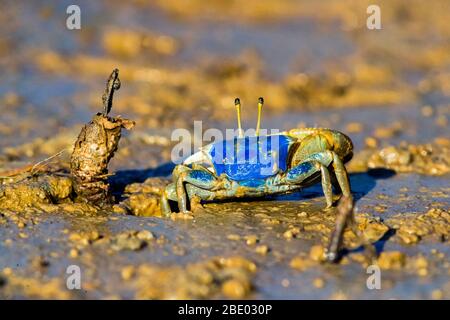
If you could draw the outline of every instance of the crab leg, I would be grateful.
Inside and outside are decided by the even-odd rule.
[[[332,163],[336,177],[337,180],[342,191],[342,194],[347,197],[352,197],[350,189],[350,186],[348,177],[347,172],[344,165],[342,161],[339,157],[335,152],[332,152],[333,156],[333,161]]]
[[[312,175],[320,170],[322,179],[322,188],[326,199],[327,207],[332,207],[332,190],[330,174],[328,168],[333,159],[332,153],[328,151],[323,152],[319,152],[312,155],[306,159],[296,166],[287,171],[286,175],[281,180],[281,182],[289,184],[300,184]]]
[[[331,183],[330,174],[328,168],[322,164],[320,164],[321,173],[322,181],[322,187],[324,194],[326,202],[328,208],[332,207],[333,202],[332,193],[332,187]]]
[[[209,190],[215,189],[222,183],[214,175],[206,170],[200,169],[202,170],[196,169],[194,170],[186,166],[180,165],[174,170],[174,178],[176,193],[179,209],[180,211],[185,213],[188,212],[187,207],[188,195],[186,190],[188,185],[191,185],[198,188],[202,189],[206,191]],[[210,192],[205,192],[205,196],[210,194]]]
[[[171,214],[171,210],[168,198],[169,198],[167,189],[169,186],[163,190],[163,191],[160,198],[160,202],[161,212],[167,216]]]

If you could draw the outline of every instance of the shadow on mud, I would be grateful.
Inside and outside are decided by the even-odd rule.
[[[349,174],[350,183],[352,192],[355,202],[362,198],[375,188],[377,180],[388,179],[394,176],[397,173],[393,170],[381,168],[369,169],[368,171]],[[324,196],[320,182],[319,183],[304,189],[299,192],[285,195],[274,196],[274,199],[279,200],[286,200],[293,201],[306,199],[310,199]],[[340,194],[340,190],[333,189],[333,194]]]
[[[357,201],[369,193],[376,185],[376,180],[381,180],[388,179],[394,176],[397,173],[393,170],[382,168],[375,169],[369,169],[367,172],[355,173],[350,174],[350,178],[351,188],[355,201]]]
[[[173,163],[169,162],[154,168],[143,169],[123,170],[117,171],[115,175],[110,177],[109,180],[112,192],[118,201],[123,200],[124,190],[127,185],[133,183],[143,183],[147,178],[154,177],[169,177],[175,166]],[[395,171],[388,169],[378,168],[376,169],[370,169],[366,172],[352,173],[349,175],[352,193],[356,202],[369,193],[376,185],[376,180],[389,179],[395,175]],[[290,194],[268,196],[264,197],[269,200],[288,201],[294,201],[314,198],[323,196],[323,193],[320,182],[312,186]],[[261,198],[257,199],[250,199],[246,198],[233,200],[233,202],[240,201],[250,202],[253,201],[261,201]],[[334,194],[339,194],[340,190],[334,190]]]
[[[151,177],[168,177],[172,172],[175,166],[173,163],[169,162],[154,168],[143,169],[121,170],[118,171],[112,176],[108,179],[112,193],[115,197],[117,202],[123,200],[124,191],[126,186],[132,183],[142,183],[147,179]]]
[[[367,172],[350,174],[350,178],[352,190],[354,196],[355,202],[362,198],[370,192],[376,185],[376,180],[388,179],[394,176],[397,173],[393,170],[381,168],[377,168],[375,169],[369,169]],[[375,250],[377,256],[384,251],[384,247],[386,243],[391,237],[395,235],[395,229],[389,229],[383,236],[382,238],[372,244]],[[343,248],[341,254],[342,257],[348,254],[356,252],[362,252],[366,249],[362,245],[357,248],[350,250]]]
[[[395,229],[389,229],[383,236],[382,238],[375,242],[371,243],[371,244],[375,250],[375,253],[377,257],[384,251],[384,247],[388,240],[395,235],[396,231]],[[349,250],[345,248],[342,249],[340,253],[339,253],[341,258],[348,255],[348,254],[355,253],[359,252],[360,253],[365,251],[366,250],[363,245],[360,245],[359,247]]]

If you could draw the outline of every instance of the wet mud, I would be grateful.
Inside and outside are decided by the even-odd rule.
[[[294,2],[289,1],[248,1],[249,3],[213,1],[207,8],[200,2],[157,1],[149,6],[141,1],[79,2],[85,16],[81,32],[63,29],[65,7],[71,3],[40,1],[25,5],[13,2],[0,12],[3,21],[10,21],[0,32],[0,108],[0,298],[115,299],[206,299],[210,298],[337,299],[365,298],[450,299],[450,205],[449,192],[450,146],[448,120],[450,116],[450,26],[443,1],[382,1],[383,30],[371,32],[365,26],[367,1]],[[162,215],[159,206],[160,193],[171,180],[173,142],[170,135],[175,128],[193,129],[193,120],[201,120],[204,128],[236,128],[233,100],[238,95],[242,101],[243,128],[255,127],[256,101],[259,96],[266,98],[261,127],[285,130],[302,127],[329,127],[346,133],[354,140],[354,158],[347,165],[355,206],[355,226],[377,254],[373,262],[351,228],[344,230],[343,255],[337,264],[329,264],[322,259],[338,214],[336,208],[327,211],[320,184],[287,195],[204,204],[189,214]],[[114,98],[113,119],[101,114],[90,123],[118,123],[118,130],[129,127],[124,118],[134,119],[135,127],[121,136],[119,144],[106,149],[115,154],[113,158],[92,157],[101,186],[93,194],[105,199],[111,195],[111,206],[98,206],[90,193],[77,189],[89,201],[76,201],[71,156],[80,131],[101,108],[99,93],[103,92],[105,78],[115,68],[120,69],[121,90]],[[78,265],[82,272],[82,290],[69,290],[66,285],[69,265]],[[367,289],[367,267],[374,262],[381,268],[381,290]]]

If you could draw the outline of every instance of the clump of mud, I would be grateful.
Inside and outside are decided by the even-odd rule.
[[[135,124],[131,121],[126,119],[116,118],[112,118],[100,113],[95,115],[90,123],[84,126],[75,144],[71,159],[71,174],[74,180],[74,189],[77,199],[87,202],[102,205],[110,202],[109,186],[107,182],[108,172],[108,164],[118,147],[122,128],[129,129]]]
[[[444,242],[448,240],[450,233],[450,213],[445,210],[437,208],[433,208],[425,213],[419,214],[412,214],[405,217],[406,214],[396,215],[389,219],[388,222],[396,231],[395,237],[405,244],[413,244],[417,243],[422,239],[432,239]]]
[[[108,80],[105,92],[103,96],[104,112],[95,114],[91,122],[82,128],[74,147],[70,163],[70,174],[63,172],[55,172],[43,170],[36,171],[37,165],[1,178],[3,183],[0,187],[0,208],[21,212],[28,208],[42,209],[46,211],[54,211],[47,206],[61,204],[69,204],[75,201],[99,208],[112,203],[107,180],[108,174],[108,164],[118,147],[122,129],[131,129],[134,125],[133,121],[119,117],[109,117],[108,115],[111,109],[114,92],[120,88],[120,83],[117,69],[115,69]]]
[[[135,298],[140,299],[197,299],[217,297],[225,297],[233,299],[241,299],[247,297],[251,292],[253,287],[252,282],[252,277],[257,268],[254,263],[244,258],[238,256],[226,258],[215,258],[202,262],[188,264],[184,267],[178,266],[171,266],[167,267],[148,264],[143,264],[136,267],[130,266],[122,270],[122,277],[130,282],[132,287],[135,287],[136,293]]]
[[[116,68],[110,76],[103,96],[104,112],[96,114],[90,123],[83,127],[75,144],[71,159],[71,174],[74,180],[74,189],[77,200],[82,200],[83,202],[101,205],[110,204],[111,198],[107,181],[108,171],[108,164],[118,147],[122,129],[130,129],[134,126],[134,122],[120,117],[112,118],[108,116],[112,106],[113,93],[120,88],[120,81],[118,77],[118,71]]]
[[[120,272],[124,287],[133,291],[135,299],[192,299],[223,298],[240,299],[250,297],[253,291],[253,277],[258,267],[251,261],[239,256],[231,257],[215,257],[205,261],[188,264],[184,266],[173,265],[169,266],[163,266],[146,263],[138,265],[125,265]],[[0,297],[21,296],[44,299],[69,299],[75,297],[76,292],[67,290],[64,279],[60,278],[36,279],[32,277],[15,274],[11,268],[5,268],[0,274]]]
[[[145,216],[147,217],[152,216],[161,217],[162,213],[160,207],[160,197],[165,188],[171,181],[170,179],[162,178],[154,178],[152,177],[147,179],[142,183],[133,183],[126,186],[124,192],[125,200],[114,207],[114,211],[118,213],[125,213],[137,216]]]
[[[0,297],[7,299],[15,295],[19,292],[21,297],[25,297],[45,299],[62,299],[60,300],[70,299],[72,295],[71,295],[70,291],[65,288],[65,284],[63,280],[58,278],[53,278],[44,280],[33,277],[15,275],[10,268],[5,268],[0,276],[0,286],[1,290]]]
[[[44,208],[40,205],[47,205],[57,203],[69,202],[73,191],[72,179],[68,177],[49,174],[40,174],[42,175],[28,177],[21,181],[5,185],[0,187],[0,208],[12,210],[20,212],[27,208]]]
[[[380,149],[367,149],[359,153],[355,158],[351,166],[357,170],[361,170],[381,168],[390,169],[400,173],[409,173],[413,172],[428,175],[444,175],[450,172],[450,139],[446,138],[436,138],[433,142],[422,144],[409,144],[403,143],[397,146],[390,146]]]
[[[69,235],[69,240],[73,245],[75,250],[79,251],[89,246],[101,246],[105,250],[109,252],[127,250],[138,251],[151,244],[156,238],[153,233],[147,230],[129,230],[113,235],[102,234],[96,231],[86,232],[74,232]]]

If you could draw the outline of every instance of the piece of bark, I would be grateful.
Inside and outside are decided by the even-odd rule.
[[[115,69],[108,80],[106,89],[103,97],[104,113],[97,113],[90,122],[83,127],[75,144],[71,159],[71,173],[74,183],[74,191],[76,195],[75,199],[78,201],[88,202],[92,204],[101,206],[110,204],[112,199],[109,190],[109,186],[107,181],[108,173],[108,164],[118,147],[122,129],[131,129],[135,123],[131,120],[108,116],[109,111],[111,110],[113,93],[120,88],[120,82],[118,78],[118,70]]]

